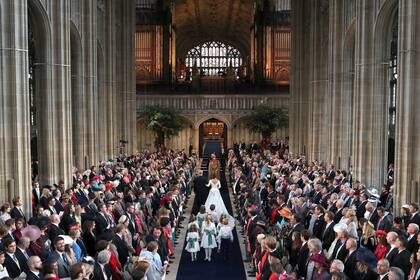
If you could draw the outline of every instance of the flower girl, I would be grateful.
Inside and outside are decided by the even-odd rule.
[[[187,235],[186,242],[187,240],[187,245],[185,250],[191,253],[192,262],[197,260],[197,252],[200,251],[199,240],[198,227],[194,222],[190,227]]]
[[[232,231],[232,227],[228,225],[228,220],[229,219],[225,218],[221,221],[222,226],[220,228],[218,232],[217,239],[219,246],[218,245],[218,250],[223,256],[224,260],[227,260],[228,258],[230,244],[234,239]]]
[[[203,223],[202,226],[201,230],[202,234],[201,245],[205,250],[205,256],[206,254],[205,260],[211,261],[211,256],[213,248],[217,248],[216,237],[216,228],[211,214],[207,214]]]
[[[199,209],[199,212],[196,217],[200,228],[202,227],[202,224],[206,215],[206,209],[204,205],[201,205]]]

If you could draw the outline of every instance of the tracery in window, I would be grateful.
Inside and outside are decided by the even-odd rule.
[[[236,74],[238,73],[239,69],[242,65],[242,56],[238,49],[220,42],[210,41],[212,42],[207,42],[193,48],[187,53],[185,62],[188,69],[192,74],[195,67],[196,67],[200,75],[209,76],[213,76],[226,75],[228,67],[232,67]]]

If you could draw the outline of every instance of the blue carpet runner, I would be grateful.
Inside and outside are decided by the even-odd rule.
[[[217,253],[217,248],[212,251],[212,262],[204,261],[205,254],[203,248],[198,254],[198,260],[194,262],[191,262],[191,255],[185,249],[186,244],[184,244],[183,250],[177,275],[177,280],[208,280],[223,279],[242,280],[246,279],[245,271],[243,263],[236,230],[233,230],[234,241],[230,248],[229,258],[226,262],[221,255]],[[220,191],[227,209],[232,216],[232,209],[224,171],[224,162],[221,161],[222,166],[221,171],[221,183],[222,187]],[[206,146],[202,157],[207,160],[214,151],[219,159],[221,156],[221,146],[219,141],[211,141],[206,143]]]

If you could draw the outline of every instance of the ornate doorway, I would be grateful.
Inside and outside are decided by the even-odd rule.
[[[225,123],[217,119],[213,118],[202,123],[199,128],[199,154],[201,158],[203,156],[203,152],[207,143],[212,142],[219,142],[222,148],[222,153],[227,145],[227,127]]]

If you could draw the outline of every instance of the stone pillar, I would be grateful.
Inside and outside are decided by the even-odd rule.
[[[71,182],[72,156],[73,156],[72,145],[71,91],[70,84],[71,80],[70,61],[70,6],[68,0],[58,1],[50,0],[44,2],[48,9],[41,7],[40,1],[30,1],[31,4],[29,10],[33,15],[31,24],[35,31],[36,43],[35,86],[37,105],[37,115],[39,127],[38,153],[39,157],[39,177],[40,185],[58,183],[59,180],[63,180],[67,188]]]
[[[419,189],[420,175],[418,171],[420,164],[420,151],[419,147],[420,135],[420,116],[417,111],[420,105],[420,95],[419,97],[420,85],[418,79],[420,72],[420,59],[418,55],[420,43],[420,30],[415,27],[420,25],[420,1],[416,0],[399,0],[399,15],[398,70],[397,112],[396,135],[395,189],[394,208],[395,213],[399,214],[400,208],[403,204],[420,201],[420,193]]]
[[[199,152],[201,147],[199,147],[199,137],[200,137],[199,133],[199,129],[198,127],[194,127],[193,132],[193,147],[196,152],[197,155],[199,155]]]
[[[86,124],[86,132],[85,137],[86,149],[85,160],[87,164],[86,168],[92,165],[97,165],[99,159],[98,122],[98,99],[97,76],[97,0],[81,0],[83,18],[82,19],[82,30],[83,58],[84,80],[84,105],[86,109],[86,119],[84,120]]]
[[[330,104],[328,66],[328,54],[329,16],[329,0],[317,0],[311,1],[310,34],[310,47],[308,51],[311,55],[309,65],[309,111],[307,112],[309,116],[309,127],[308,156],[310,160],[327,160],[327,154],[328,133],[330,114]]]
[[[308,102],[307,98],[308,90],[308,70],[309,52],[307,51],[309,47],[309,27],[310,9],[303,0],[291,1],[292,7],[292,15],[291,17],[293,33],[292,31],[291,59],[292,63],[291,71],[290,92],[289,111],[290,143],[290,151],[295,154],[303,154],[307,152],[308,126],[309,119],[308,114]]]
[[[106,85],[104,91],[106,106],[105,104],[106,117],[103,123],[107,123],[105,127],[100,129],[106,129],[106,158],[113,158],[118,152],[118,138],[117,129],[119,125],[117,121],[117,105],[118,107],[116,90],[117,86],[116,75],[116,41],[115,7],[116,5],[114,0],[106,0],[106,17],[105,25],[106,23],[105,32],[105,49],[104,53],[105,71],[105,81]]]
[[[30,147],[29,103],[28,70],[29,66],[28,59],[28,9],[26,0],[0,0],[0,17],[1,21],[0,30],[1,37],[0,44],[0,85],[2,89],[0,92],[0,105],[2,112],[0,120],[0,192],[1,202],[7,201],[14,197],[19,195],[23,201],[26,215],[31,215],[31,180]]]

